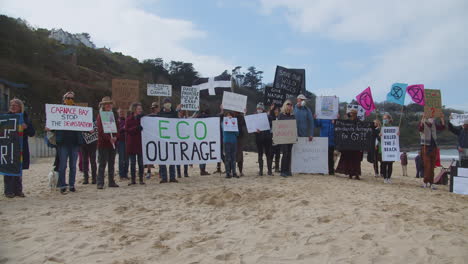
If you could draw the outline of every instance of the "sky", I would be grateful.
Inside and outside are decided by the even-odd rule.
[[[370,85],[375,102],[383,102],[393,83],[424,84],[427,89],[441,89],[444,106],[468,111],[468,4],[467,0],[397,0],[393,1],[375,0],[239,0],[235,1],[221,0],[82,0],[78,1],[48,0],[0,0],[0,13],[13,17],[21,17],[34,27],[49,28],[61,28],[71,33],[87,32],[98,47],[108,46],[113,51],[132,56],[140,60],[162,57],[165,61],[176,60],[191,62],[203,77],[214,76],[240,65],[245,70],[251,65],[264,72],[263,83],[273,82],[276,65],[293,68],[302,68],[306,70],[306,89],[318,95],[336,95],[343,101],[349,101]],[[406,104],[411,103],[407,95]]]

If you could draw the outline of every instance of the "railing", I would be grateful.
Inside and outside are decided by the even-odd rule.
[[[29,149],[31,158],[39,158],[50,157],[54,157],[56,152],[55,148],[49,148],[45,142],[43,137],[32,137],[30,138],[29,139]]]

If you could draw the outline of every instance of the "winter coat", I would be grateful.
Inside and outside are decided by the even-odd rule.
[[[449,130],[453,133],[458,136],[458,147],[464,148],[468,148],[468,130],[463,129],[463,127],[454,127],[449,121]]]
[[[320,128],[320,137],[327,137],[328,139],[328,145],[331,147],[335,145],[334,140],[334,125],[333,120],[319,119],[315,119],[314,122],[315,126]]]
[[[306,137],[313,136],[314,132],[314,118],[313,118],[311,110],[305,106],[299,107],[296,105],[294,108],[294,114],[295,118],[297,121],[297,127],[298,137]]]
[[[141,133],[142,129],[141,124],[141,116],[135,116],[132,115],[128,116],[125,122],[126,122],[125,128],[126,138],[126,153],[129,155],[141,155],[142,153],[142,140]]]

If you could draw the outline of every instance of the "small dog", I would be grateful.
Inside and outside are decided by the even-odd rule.
[[[58,176],[59,178],[58,172],[52,170],[49,174],[48,177],[48,184],[51,190],[55,190],[57,188]]]

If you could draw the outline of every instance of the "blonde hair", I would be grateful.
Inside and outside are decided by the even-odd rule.
[[[383,116],[383,119],[386,115],[388,118],[390,123],[394,122],[393,121],[393,118],[392,117],[389,113],[385,113]]]
[[[292,105],[292,101],[288,99],[283,103],[283,106],[281,108],[281,113],[285,114],[286,113],[288,109],[287,105],[288,103]],[[294,113],[295,112],[291,110],[290,114],[293,115]]]
[[[381,121],[379,119],[375,119],[374,122],[375,123],[377,123],[377,126],[380,127],[381,127]]]
[[[17,98],[13,98],[10,102],[9,101],[10,105],[14,103],[18,104],[19,105],[21,109],[20,112],[23,113],[24,111],[24,105],[23,101]]]

